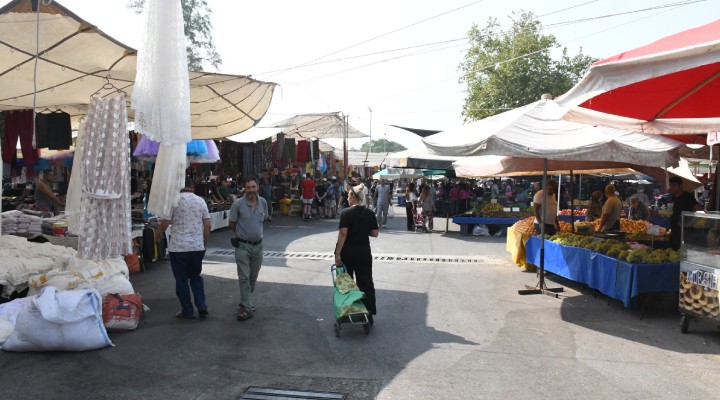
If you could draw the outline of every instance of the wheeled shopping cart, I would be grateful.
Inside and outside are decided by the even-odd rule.
[[[354,280],[346,271],[344,266],[331,265],[331,270],[334,287],[333,301],[335,321],[334,326],[335,336],[339,337],[343,324],[350,324],[358,326],[362,326],[363,330],[367,335],[370,331],[370,326],[369,313],[362,300],[365,296],[364,292],[360,291]]]

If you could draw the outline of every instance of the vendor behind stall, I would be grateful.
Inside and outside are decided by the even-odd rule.
[[[615,193],[615,185],[610,184],[605,187],[605,194],[607,199],[602,209],[600,228],[601,232],[620,229],[620,219],[622,208],[622,203]]]
[[[587,209],[586,214],[586,219],[588,222],[592,222],[597,219],[601,217],[602,213],[603,204],[602,203],[602,192],[598,191],[594,191],[591,196]]]
[[[635,220],[640,220],[649,221],[649,212],[647,206],[636,196],[632,196],[630,199],[630,208],[628,212],[628,219]]]
[[[698,211],[702,210],[702,206],[698,203],[692,194],[687,192],[683,188],[683,183],[681,178],[674,176],[669,179],[669,186],[668,188],[673,197],[673,204],[671,222],[671,231],[669,243],[673,249],[678,250],[681,245],[681,216],[683,211]]]
[[[37,181],[34,195],[36,203],[36,210],[53,212],[58,210],[58,207],[64,207],[65,205],[53,192],[53,186],[55,179],[55,175],[54,171],[50,169],[43,170],[42,178]]]

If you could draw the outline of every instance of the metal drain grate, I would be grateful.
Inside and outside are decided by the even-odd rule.
[[[373,259],[380,262],[399,262],[420,263],[443,264],[500,264],[506,262],[498,257],[488,256],[467,256],[445,255],[429,255],[425,256],[421,255],[397,254],[376,254]],[[335,256],[331,253],[309,252],[288,252],[266,251],[262,254],[264,258],[295,259],[320,260],[333,260]],[[230,250],[210,250],[209,255],[228,256],[234,256],[234,251]]]
[[[270,400],[286,399],[287,400],[305,399],[312,400],[324,400],[345,399],[347,395],[343,393],[325,392],[303,391],[256,387],[252,386],[247,388],[239,399]]]

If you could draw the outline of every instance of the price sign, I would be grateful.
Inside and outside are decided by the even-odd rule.
[[[711,146],[715,144],[720,143],[720,132],[708,132],[707,137],[707,145]]]

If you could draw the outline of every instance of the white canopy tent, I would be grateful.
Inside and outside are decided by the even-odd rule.
[[[396,179],[408,179],[424,177],[421,169],[405,168],[386,168],[372,175],[373,180],[386,179],[392,180]]]
[[[681,159],[677,168],[664,168],[642,166],[624,163],[589,161],[547,160],[547,173],[552,175],[576,173],[591,174],[607,174],[618,173],[629,174],[638,173],[647,175],[659,181],[665,181],[667,177],[677,176],[683,179],[683,187],[687,190],[693,190],[702,185],[693,175],[689,168],[687,160]],[[544,159],[536,158],[508,157],[504,156],[477,156],[464,158],[452,163],[457,177],[476,178],[506,176],[520,176],[543,175]]]
[[[615,128],[595,126],[571,122],[561,118],[567,111],[552,100],[544,99],[525,106],[477,121],[464,126],[429,136],[423,140],[430,153],[441,156],[465,156],[496,155],[561,160],[616,162],[657,167],[676,166],[679,160],[678,152],[682,143],[657,135],[643,134]]]
[[[273,124],[271,128],[283,128],[282,133],[291,138],[304,139],[352,138],[360,138],[368,136],[345,122],[345,118],[338,112],[333,113],[322,113],[297,115]]]
[[[33,108],[34,82],[38,84],[35,99],[36,111],[61,109],[71,115],[74,129],[78,127],[78,119],[85,115],[90,96],[97,92],[102,96],[111,95],[112,91],[100,90],[107,82],[131,95],[136,72],[136,50],[117,41],[55,1],[46,6],[40,1],[39,25],[36,33],[36,14],[31,0],[14,0],[0,9],[0,66],[0,111]],[[269,108],[276,84],[256,80],[246,76],[196,72],[190,72],[191,122],[193,139],[219,139],[242,132],[258,124]],[[34,69],[36,50],[39,52],[36,75]],[[129,119],[133,119],[133,111],[128,107]],[[35,45],[39,32],[39,50]]]
[[[452,163],[457,160],[463,158],[459,156],[440,156],[429,153],[427,149],[423,148],[416,148],[389,154],[388,153],[386,165],[401,168],[439,169],[447,170],[452,169]]]

